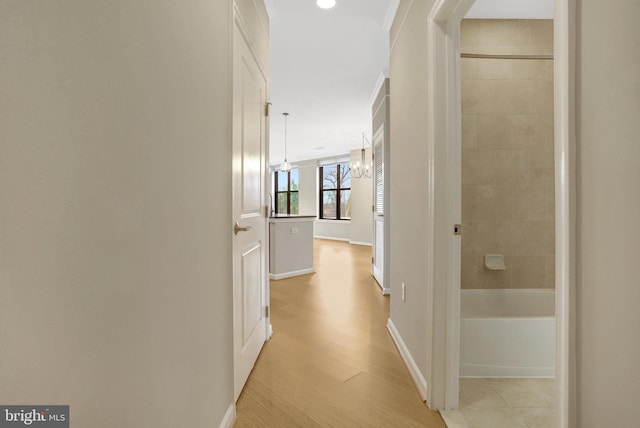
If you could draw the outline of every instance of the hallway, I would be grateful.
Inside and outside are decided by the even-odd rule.
[[[246,427],[445,427],[439,414],[431,411],[422,403],[411,378],[386,329],[389,312],[389,298],[382,296],[381,291],[370,275],[371,248],[336,241],[314,240],[315,274],[271,282],[271,318],[274,334],[263,350],[237,403],[237,428]]]

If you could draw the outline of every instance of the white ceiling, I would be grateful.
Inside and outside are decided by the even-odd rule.
[[[287,157],[290,162],[347,154],[352,149],[361,147],[363,131],[371,137],[371,97],[381,72],[387,72],[389,60],[389,33],[382,28],[392,0],[338,0],[334,9],[324,10],[317,7],[315,0],[266,0],[271,19],[271,71],[270,100],[272,104],[270,123],[270,163],[281,163],[284,157],[284,119],[281,113],[288,112],[287,127]]]
[[[382,74],[388,75],[389,57],[389,44],[388,27],[399,0],[338,0],[335,8],[328,10],[317,8],[315,0],[264,0],[271,18],[271,65],[270,98],[272,105],[270,123],[270,164],[280,164],[284,157],[284,119],[281,113],[290,112],[287,124],[287,157],[290,162],[344,155],[362,146],[362,131],[371,139],[371,103],[374,90]],[[553,18],[553,0],[477,0],[466,17],[470,18]]]

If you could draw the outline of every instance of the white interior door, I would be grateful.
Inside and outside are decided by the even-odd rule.
[[[233,218],[235,222],[233,244],[233,296],[234,318],[234,367],[235,399],[237,400],[267,338],[268,317],[266,313],[268,290],[266,266],[268,243],[266,232],[265,204],[266,156],[266,78],[262,73],[240,30],[236,26],[234,33],[233,134]]]
[[[374,137],[373,145],[374,147],[374,199],[373,214],[374,234],[373,255],[372,272],[374,277],[385,293],[388,288],[384,282],[384,228],[384,133],[382,127]]]

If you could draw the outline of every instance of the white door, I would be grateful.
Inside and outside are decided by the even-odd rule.
[[[384,168],[384,129],[380,128],[374,137],[373,143],[374,149],[374,195],[373,218],[374,230],[373,261],[372,272],[374,277],[386,295],[388,288],[384,283],[383,277],[384,265]]]
[[[268,320],[266,310],[268,303],[268,288],[266,266],[268,246],[265,211],[266,127],[265,105],[266,101],[266,78],[262,73],[240,30],[236,26],[234,34],[233,121],[233,220],[237,223],[233,226],[233,298],[234,320],[234,368],[235,400],[239,396],[267,337]]]

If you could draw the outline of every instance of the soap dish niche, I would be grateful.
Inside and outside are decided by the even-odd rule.
[[[506,268],[504,261],[504,255],[500,254],[486,254],[484,258],[484,263],[486,268],[490,270],[505,270]]]

